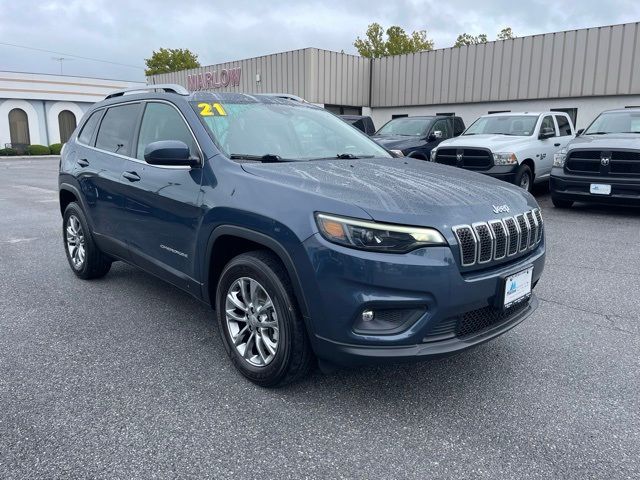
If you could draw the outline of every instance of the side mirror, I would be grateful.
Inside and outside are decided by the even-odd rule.
[[[151,165],[168,166],[194,166],[199,164],[199,160],[191,156],[188,146],[184,142],[175,140],[165,140],[149,143],[146,147],[144,153],[144,158],[147,163]]]
[[[586,129],[579,129],[578,131],[577,129],[576,136],[580,136],[584,131]]]
[[[539,135],[539,139],[545,139],[550,138],[555,136],[555,132],[554,128],[546,127],[541,129]]]
[[[435,130],[428,136],[428,140],[431,141],[437,140],[442,138],[442,131],[438,130]]]

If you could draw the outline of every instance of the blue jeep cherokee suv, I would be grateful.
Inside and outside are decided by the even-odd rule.
[[[305,375],[317,357],[323,365],[356,365],[376,361],[410,360],[457,352],[497,336],[526,318],[538,305],[532,291],[543,270],[545,253],[542,216],[533,196],[518,188],[472,172],[409,158],[398,159],[334,115],[312,105],[276,96],[200,93],[190,94],[179,86],[155,86],[143,93],[117,92],[92,107],[66,145],[61,158],[59,181],[65,251],[75,275],[86,280],[106,275],[113,261],[123,260],[169,282],[214,307],[224,345],[233,363],[250,380],[264,386],[280,385]]]

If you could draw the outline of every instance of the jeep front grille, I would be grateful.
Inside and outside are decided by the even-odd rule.
[[[497,261],[535,248],[542,241],[543,231],[543,222],[541,213],[539,209],[533,209],[522,214],[486,222],[480,222],[469,225],[460,225],[452,228],[458,244],[462,266],[467,267],[479,264],[486,264],[492,261]]]

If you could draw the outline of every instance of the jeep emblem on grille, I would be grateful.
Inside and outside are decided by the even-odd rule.
[[[508,205],[504,204],[506,205],[493,205],[493,212],[496,214],[505,213],[509,213],[510,209],[509,209]]]
[[[601,159],[601,164],[602,166],[606,166],[609,165],[610,161],[610,157],[606,156],[603,156]]]

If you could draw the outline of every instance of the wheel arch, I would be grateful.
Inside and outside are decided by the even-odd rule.
[[[535,178],[536,171],[535,170],[535,162],[530,158],[525,158],[521,163],[521,165],[527,165],[530,169],[534,178]]]
[[[277,256],[284,266],[290,278],[299,307],[304,317],[308,318],[308,309],[298,273],[294,263],[288,252],[282,244],[273,238],[260,232],[243,227],[231,225],[221,225],[214,229],[208,240],[204,265],[203,285],[202,298],[215,309],[215,291],[224,266],[233,258],[239,254],[256,249],[269,250]],[[218,256],[214,255],[215,250],[225,252]]]

